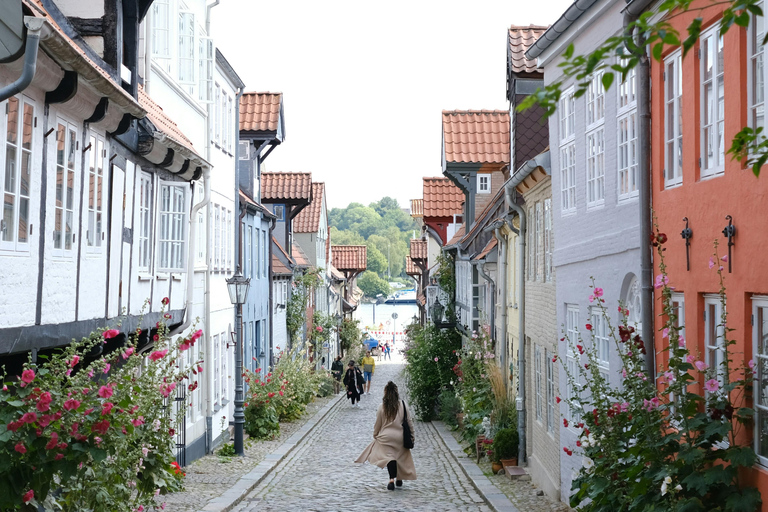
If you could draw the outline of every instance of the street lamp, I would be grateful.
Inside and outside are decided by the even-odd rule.
[[[234,276],[226,280],[228,290],[230,297],[231,303],[236,306],[236,317],[235,330],[236,336],[235,359],[235,407],[234,416],[235,430],[234,449],[236,455],[243,456],[244,454],[243,444],[244,434],[244,412],[243,408],[244,396],[242,373],[243,362],[242,343],[241,325],[242,321],[242,306],[246,301],[250,283],[250,278],[245,278],[242,274],[238,264]]]

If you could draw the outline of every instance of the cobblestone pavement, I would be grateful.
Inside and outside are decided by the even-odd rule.
[[[238,512],[331,511],[368,511],[372,510],[436,512],[455,511],[489,511],[490,509],[446,449],[432,424],[415,422],[416,449],[412,452],[418,479],[414,481],[406,481],[402,487],[390,492],[386,488],[388,477],[386,470],[368,464],[362,465],[353,462],[372,439],[372,433],[377,409],[382,400],[383,388],[388,380],[395,381],[404,396],[405,385],[401,376],[402,364],[396,361],[378,362],[370,394],[363,396],[360,408],[352,407],[348,401],[335,406],[313,431],[239,504],[233,510]]]
[[[237,482],[239,478],[254,468],[270,454],[279,448],[285,440],[300,428],[331,400],[336,399],[336,395],[324,398],[318,398],[307,406],[307,411],[300,419],[290,423],[281,423],[281,433],[276,439],[257,442],[245,442],[245,458],[235,457],[229,458],[209,455],[197,460],[185,467],[186,474],[184,491],[157,497],[158,504],[166,502],[165,512],[197,512],[211,499],[216,497]]]

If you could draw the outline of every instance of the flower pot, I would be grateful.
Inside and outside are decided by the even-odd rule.
[[[496,474],[503,469],[503,466],[501,462],[497,462],[493,461],[491,466],[492,470],[493,473]]]
[[[503,459],[499,460],[503,467],[504,466],[517,466],[518,464],[518,460],[515,456],[515,458]]]

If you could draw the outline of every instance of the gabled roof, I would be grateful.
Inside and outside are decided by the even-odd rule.
[[[300,245],[294,242],[292,245],[292,255],[295,262],[297,266],[302,267],[307,267],[312,266],[306,254],[300,246]]]
[[[510,162],[510,121],[509,112],[505,110],[471,110],[465,111],[458,110],[454,111],[443,111],[443,149],[446,163],[492,163],[505,164]]]
[[[275,246],[277,250],[276,253],[279,252],[279,256],[285,261],[291,265],[295,265],[295,261],[293,259],[281,245],[273,235],[272,237],[272,242]]]
[[[332,251],[333,264],[338,270],[345,271],[363,271],[367,269],[367,247],[364,245],[350,245],[346,246],[340,245],[332,245],[331,249]]]
[[[263,172],[261,178],[261,198],[262,202],[276,202],[285,201],[287,202],[299,200],[308,201],[312,201],[312,188],[311,173],[295,173],[279,172],[275,173]]]
[[[312,183],[312,199],[309,205],[302,210],[295,218],[293,222],[293,231],[297,233],[316,233],[319,229],[320,220],[325,191],[325,187],[324,183]]]
[[[497,244],[497,240],[494,234],[481,252],[472,259],[475,260],[479,260],[484,258],[495,248]]]
[[[413,276],[417,275],[421,275],[421,270],[415,264],[410,256],[406,254],[406,274]]]
[[[267,208],[260,203],[257,202],[251,198],[244,192],[241,190],[239,190],[239,194],[240,202],[244,205],[260,212],[264,216],[270,218],[276,218],[276,216]]]
[[[419,218],[423,217],[423,199],[410,199],[410,213],[411,217],[415,218]]]
[[[462,225],[444,247],[448,248],[449,247],[454,245],[461,241],[461,240],[464,236],[465,232],[465,227],[466,226]]]
[[[179,127],[149,95],[145,91],[142,85],[138,86],[138,95],[139,103],[147,112],[147,118],[154,126],[157,130],[162,132],[178,144],[182,145],[191,151],[195,152],[194,146],[189,138],[185,136]]]
[[[282,93],[260,92],[249,92],[242,95],[239,106],[240,114],[240,130],[248,132],[278,132],[281,128],[282,103],[283,99]]]
[[[272,254],[272,271],[273,275],[291,275],[292,271],[284,264],[276,254]]]
[[[426,240],[412,239],[410,242],[410,258],[414,260],[428,260],[428,244]]]
[[[442,217],[462,214],[463,210],[462,206],[465,200],[465,196],[461,190],[447,178],[441,177],[425,177],[423,180],[423,211],[424,217]]]
[[[523,26],[512,25],[508,31],[508,72],[516,74],[525,73],[533,73],[542,74],[542,70],[538,66],[536,60],[526,58],[525,54],[528,50],[542,34],[546,31],[548,27],[535,25]]]
[[[345,279],[344,275],[334,266],[333,265],[329,265],[330,275],[331,273],[332,278],[336,280],[341,281]]]

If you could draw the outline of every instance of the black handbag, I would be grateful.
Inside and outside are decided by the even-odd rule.
[[[409,424],[407,420],[408,416],[407,410],[403,401],[404,414],[404,418],[402,422],[403,432],[404,439],[403,440],[405,449],[414,449],[414,437]]]

